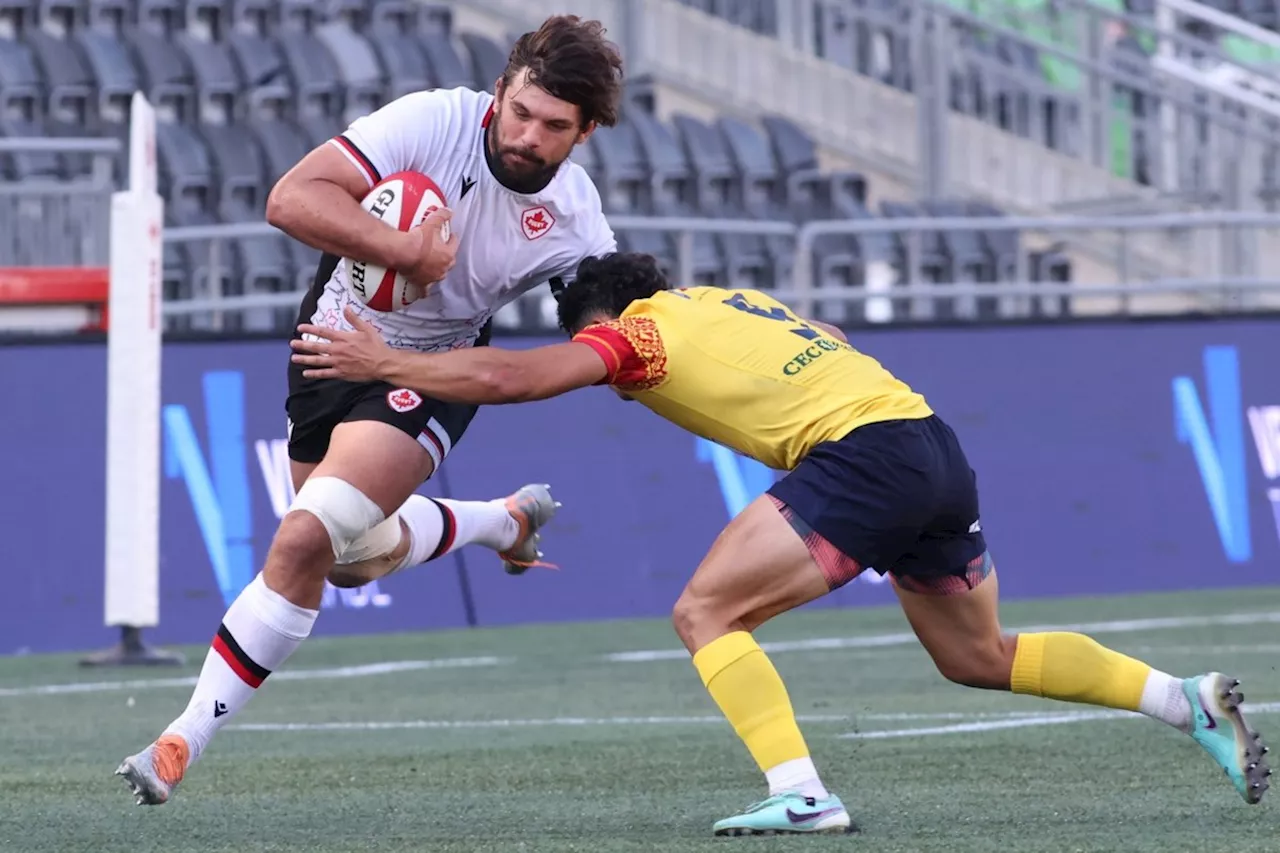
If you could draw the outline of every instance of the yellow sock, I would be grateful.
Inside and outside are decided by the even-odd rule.
[[[1089,637],[1077,633],[1048,632],[1018,635],[1011,679],[1011,692],[1132,711],[1139,710],[1148,676],[1152,671],[1149,665],[1104,647]]]
[[[698,651],[692,659],[707,689],[752,755],[763,773],[785,762],[809,757],[807,746],[799,730],[785,686],[770,660],[748,632],[738,631],[720,637]]]

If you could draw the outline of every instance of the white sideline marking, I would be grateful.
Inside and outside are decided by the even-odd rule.
[[[1049,625],[1035,625],[1008,629],[1016,632],[1073,631],[1095,634],[1110,633],[1129,633],[1174,628],[1272,623],[1280,623],[1280,611],[1231,613],[1206,616],[1181,616]],[[837,638],[821,638],[793,641],[768,642],[759,644],[764,651],[772,653],[820,650],[870,648],[917,643],[916,635],[909,632]],[[688,659],[689,653],[683,649],[662,649],[621,652],[604,655],[604,659],[613,662],[641,662],[665,660]]]
[[[271,732],[290,731],[368,731],[430,729],[469,729],[646,725],[727,724],[726,719],[721,715],[651,716],[576,717],[476,720],[343,721],[320,723],[278,723],[234,724],[226,727],[230,730]],[[986,717],[1012,717],[1035,716],[1037,712],[940,712],[936,713],[871,713],[848,715],[797,715],[797,723],[848,723],[858,720],[896,721],[958,719],[967,720]]]
[[[1143,715],[1134,712],[1110,710],[1069,712],[1031,716],[1014,719],[976,721],[944,726],[848,733],[837,736],[844,739],[885,739],[947,734],[982,732],[1027,727],[1035,727],[1109,719],[1144,719]],[[1242,705],[1243,712],[1247,714],[1265,714],[1280,711],[1280,702]]]
[[[480,657],[396,661],[339,667],[291,670],[271,674],[270,681],[332,680],[365,677],[393,673],[434,669],[484,667],[509,663],[512,658]],[[198,680],[195,676],[182,677],[36,685],[0,689],[0,698],[11,697],[92,693],[194,686]]]
[[[673,716],[554,717],[546,718],[474,720],[341,721],[320,723],[258,723],[229,725],[226,729],[250,732],[298,732],[439,730],[561,727],[656,726],[715,724],[727,725],[725,718],[718,715]],[[850,715],[797,715],[799,723],[847,723],[856,720],[895,721],[937,719],[961,719],[967,721],[951,725],[849,733],[836,736],[847,739],[881,739],[961,733],[971,733],[1109,719],[1141,719],[1143,715],[1132,712],[1108,710],[1066,711],[1060,713],[1022,712],[873,713]],[[1245,705],[1245,713],[1270,713],[1280,711],[1280,702]]]
[[[1255,645],[1171,645],[1167,646],[1151,645],[1134,647],[1126,650],[1134,653],[1145,654],[1155,654],[1159,653],[1178,654],[1271,654],[1280,653],[1280,644],[1259,644]]]

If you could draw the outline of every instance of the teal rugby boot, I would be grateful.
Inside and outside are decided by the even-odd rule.
[[[845,833],[853,831],[850,817],[838,796],[830,795],[824,799],[806,797],[798,793],[782,793],[748,807],[743,813],[715,822],[713,829],[716,836],[724,836],[824,833]]]
[[[1258,804],[1269,787],[1271,771],[1265,758],[1269,750],[1263,743],[1260,735],[1249,726],[1240,708],[1244,700],[1238,680],[1215,672],[1182,680],[1182,689],[1192,708],[1191,737],[1206,750],[1223,769],[1241,796],[1250,804]]]

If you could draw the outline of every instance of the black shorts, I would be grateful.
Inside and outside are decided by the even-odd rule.
[[[981,530],[976,478],[951,428],[936,415],[921,419],[888,421],[859,427],[840,439],[817,445],[793,471],[773,485],[768,493],[786,505],[805,526],[862,567],[904,579],[973,578],[974,565],[987,564],[985,539]]]
[[[355,383],[342,380],[304,378],[304,367],[289,361],[286,409],[289,424],[288,445],[290,459],[302,463],[319,463],[327,453],[333,429],[340,423],[371,420],[389,424],[415,438],[432,457],[436,469],[461,438],[479,408],[473,405],[438,401],[384,382]],[[319,295],[338,260],[327,254],[322,259],[312,290],[299,309],[299,322],[310,322]],[[491,333],[491,323],[486,323],[474,346],[487,346]]]

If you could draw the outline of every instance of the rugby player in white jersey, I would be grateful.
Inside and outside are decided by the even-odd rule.
[[[557,15],[517,41],[493,96],[463,88],[411,93],[354,122],[344,133],[308,154],[274,188],[268,200],[267,220],[293,237],[325,253],[298,322],[349,330],[343,311],[350,304],[395,348],[438,351],[486,344],[489,318],[501,307],[541,283],[571,280],[580,260],[616,249],[596,188],[568,155],[598,126],[616,124],[621,93],[622,61],[598,22]],[[187,709],[148,748],[125,759],[116,772],[125,777],[140,804],[163,804],[219,728],[235,717],[270,673],[280,666],[313,630],[326,578],[349,587],[430,560],[471,542],[494,549],[513,574],[537,563],[537,532],[556,507],[544,485],[525,486],[507,499],[480,501],[433,500],[414,493],[457,443],[477,410],[474,406],[436,401],[388,384],[305,379],[291,363],[287,404],[292,475],[298,494],[274,536],[262,571],[231,605],[218,628]],[[362,211],[360,201],[382,177],[401,171],[425,173],[442,189],[449,205],[409,232],[401,232]],[[398,270],[427,289],[425,297],[394,313],[377,313],[351,298],[344,257]]]

